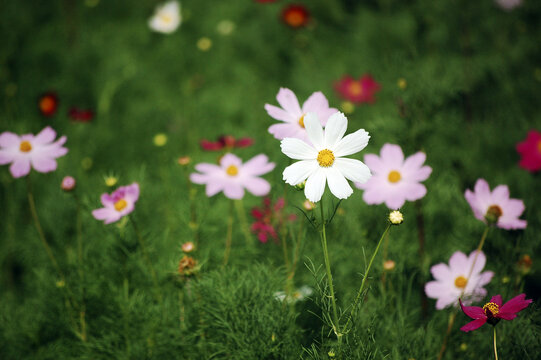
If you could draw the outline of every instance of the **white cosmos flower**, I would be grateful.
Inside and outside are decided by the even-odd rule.
[[[154,14],[149,21],[149,27],[154,31],[168,34],[173,32],[177,29],[181,22],[180,6],[177,1],[170,1],[157,7]]]
[[[305,128],[312,145],[295,138],[286,138],[281,141],[281,148],[283,153],[292,159],[301,160],[287,167],[283,173],[283,178],[289,185],[297,185],[306,180],[305,189],[305,197],[312,202],[318,202],[324,193],[326,181],[328,183],[331,193],[339,199],[344,199],[350,196],[353,191],[347,180],[362,183],[366,182],[371,176],[369,168],[361,161],[344,157],[358,152],[365,148],[370,137],[363,128],[344,137],[347,127],[347,119],[343,113],[338,112],[330,116],[324,131],[315,113],[308,113],[304,119]]]

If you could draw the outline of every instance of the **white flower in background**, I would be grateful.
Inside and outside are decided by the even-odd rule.
[[[331,193],[339,199],[345,199],[354,192],[346,179],[356,182],[365,183],[371,176],[369,168],[361,161],[344,157],[358,152],[367,146],[370,136],[363,128],[344,137],[347,127],[347,119],[340,111],[330,116],[324,131],[315,113],[308,113],[303,120],[311,145],[297,138],[286,138],[281,141],[281,148],[283,153],[292,159],[301,160],[287,167],[283,173],[283,179],[289,184],[294,186],[306,180],[306,184],[304,189],[306,198],[314,203],[320,201],[325,189],[326,181],[328,183]]]
[[[153,16],[149,21],[149,27],[154,31],[168,34],[172,33],[177,29],[181,22],[180,4],[176,1],[171,1],[160,5],[157,7]]]
[[[495,0],[495,1],[499,7],[507,11],[510,11],[522,4],[522,0]]]
[[[295,303],[299,301],[303,301],[313,293],[313,289],[308,286],[304,285],[296,290],[290,295],[292,296],[287,296],[285,292],[283,291],[279,291],[275,293],[274,292],[274,296],[277,300],[282,301],[287,301],[287,303]]]

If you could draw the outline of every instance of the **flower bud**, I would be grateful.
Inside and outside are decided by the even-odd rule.
[[[76,180],[71,176],[67,176],[65,177],[64,177],[61,183],[61,189],[67,192],[73,191],[76,186]]]
[[[303,203],[303,208],[308,211],[314,210],[315,204],[309,200],[305,200]]]
[[[188,156],[180,156],[177,161],[179,165],[185,166],[189,164],[190,164],[191,160],[192,159]]]
[[[306,182],[306,181],[303,182],[298,184],[294,186],[295,188],[296,189],[300,191],[304,190]]]
[[[517,264],[519,271],[522,275],[525,275],[529,273],[531,269],[532,265],[532,261],[531,257],[527,254],[521,257]]]
[[[501,208],[497,205],[491,205],[488,209],[485,215],[486,222],[490,225],[494,225],[496,224],[503,213]]]
[[[395,270],[394,269],[396,265],[395,261],[391,260],[386,260],[385,262],[384,260],[383,266],[384,270],[389,271]]]
[[[400,225],[403,221],[403,215],[399,210],[395,210],[390,212],[388,218],[391,224],[394,225]]]
[[[181,247],[183,252],[187,253],[191,252],[195,250],[195,246],[193,242],[187,242],[183,244],[182,245]]]
[[[193,274],[197,271],[197,260],[196,260],[192,257],[185,255],[186,256],[182,257],[180,261],[179,260],[178,271],[179,275],[184,276],[189,276]]]

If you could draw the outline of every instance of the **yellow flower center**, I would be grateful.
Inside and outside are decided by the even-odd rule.
[[[231,165],[226,169],[226,173],[230,176],[236,176],[238,173],[238,169],[235,165]]]
[[[483,306],[483,310],[484,310],[486,315],[490,317],[490,316],[494,316],[498,314],[500,312],[499,309],[499,305],[495,304],[497,303],[490,302],[488,303],[487,303]]]
[[[30,142],[26,141],[22,141],[20,144],[20,151],[23,152],[28,152],[32,150],[32,146],[31,146]]]
[[[123,199],[121,199],[114,203],[115,210],[120,211],[121,211],[127,206],[127,202]]]
[[[165,23],[170,23],[172,21],[172,17],[167,14],[160,14],[160,16],[159,16],[161,20]]]
[[[541,139],[537,144],[538,149],[541,154]]]
[[[55,105],[55,101],[49,96],[45,96],[40,100],[39,105],[40,109],[45,112],[49,112],[53,110]]]
[[[388,179],[391,183],[395,183],[401,180],[401,176],[400,172],[399,172],[395,170],[391,170],[393,171],[389,172]]]
[[[298,123],[302,128],[305,128],[304,121],[305,114],[304,116],[304,114],[299,118]]]
[[[461,276],[458,276],[455,280],[455,286],[458,288],[462,288],[462,289],[466,287],[468,281],[465,277]]]
[[[349,86],[349,90],[351,94],[351,95],[358,96],[362,94],[363,93],[363,89],[361,84],[360,83],[355,81],[356,82],[351,82]]]
[[[332,151],[327,149],[326,149],[319,151],[317,158],[318,162],[321,167],[329,167],[333,165],[335,158],[335,157]]]

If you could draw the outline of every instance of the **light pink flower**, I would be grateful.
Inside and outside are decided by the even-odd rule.
[[[481,272],[485,266],[486,258],[483,252],[480,251],[476,259],[476,249],[468,257],[463,253],[459,251],[455,252],[451,257],[449,261],[449,265],[442,263],[435,265],[431,267],[431,273],[436,280],[428,282],[425,286],[425,292],[428,297],[437,299],[436,308],[440,310],[450,305],[457,306],[459,298],[463,298],[467,304],[480,300],[485,296],[487,292],[483,287],[490,282],[494,274],[490,271]],[[471,269],[475,261],[475,266]],[[471,270],[471,274],[468,278],[468,276]]]
[[[276,139],[281,140],[285,138],[297,138],[307,142],[308,136],[304,124],[304,117],[309,112],[317,114],[322,126],[325,126],[329,117],[339,110],[329,107],[328,101],[322,92],[315,92],[306,100],[301,108],[295,94],[290,89],[284,88],[280,88],[276,98],[281,108],[269,104],[265,104],[265,108],[270,117],[285,123],[271,125],[268,130]]]
[[[364,201],[368,204],[378,204],[385,203],[389,209],[397,209],[404,205],[405,201],[414,201],[423,198],[427,191],[425,186],[419,182],[426,180],[430,175],[432,171],[431,167],[423,165],[427,156],[423,152],[419,152],[404,159],[404,155],[400,146],[391,144],[385,144],[380,151],[380,156],[373,154],[368,154],[364,156],[364,161],[371,171],[373,176],[364,184],[355,183],[357,187],[364,190],[363,197]]]
[[[510,11],[519,6],[522,4],[522,0],[495,0],[496,4],[501,8],[504,10],[509,11]]]
[[[54,171],[57,167],[57,163],[55,159],[64,155],[68,152],[68,149],[62,146],[67,140],[66,136],[61,137],[55,142],[56,133],[51,127],[47,126],[38,135],[26,134],[19,136],[10,132],[5,132],[0,135],[0,165],[5,165],[11,163],[10,170],[13,177],[17,178],[28,175],[32,166],[37,171],[43,173]]]
[[[195,168],[199,173],[191,173],[190,180],[197,184],[206,184],[206,194],[210,197],[218,193],[223,191],[225,196],[231,199],[242,199],[244,195],[244,189],[257,196],[263,196],[269,193],[271,186],[267,181],[259,177],[273,170],[276,164],[268,162],[268,157],[263,154],[257,155],[247,162],[243,164],[241,159],[230,153],[226,153],[220,160],[220,164],[201,163],[196,165]]]
[[[138,183],[132,183],[134,184],[120,187],[111,194],[104,193],[101,197],[101,202],[104,207],[99,209],[93,210],[92,214],[96,220],[103,220],[106,225],[117,221],[132,212],[138,199],[140,191]]]
[[[467,189],[465,193],[465,197],[472,209],[476,218],[486,223],[492,223],[501,228],[509,230],[514,229],[524,229],[527,225],[527,221],[519,219],[525,208],[524,204],[522,200],[509,198],[509,188],[505,185],[498,185],[491,193],[488,183],[483,179],[478,179],[475,185],[473,192]]]

